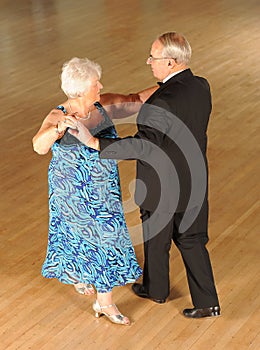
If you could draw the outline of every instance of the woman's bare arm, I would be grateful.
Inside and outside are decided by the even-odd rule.
[[[139,92],[138,91],[138,95],[142,103],[144,103],[156,90],[160,87],[158,86],[154,86],[143,90]]]
[[[138,112],[143,104],[151,95],[153,93],[157,90],[158,86],[154,86],[143,90],[139,92],[127,95],[114,93],[106,93],[101,95],[100,103],[104,106],[106,111],[111,119],[116,119],[128,117]]]
[[[39,130],[33,138],[32,143],[33,141],[33,147],[35,151],[39,154],[46,154],[50,149],[56,140],[61,138],[64,134],[67,128],[76,128],[78,117],[73,115],[64,115],[63,112],[59,111],[55,109],[50,112],[44,120]]]

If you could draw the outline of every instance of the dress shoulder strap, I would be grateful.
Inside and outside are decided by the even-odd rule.
[[[67,111],[65,107],[61,105],[59,105],[55,108],[59,110],[60,110],[65,114],[67,114]]]
[[[106,122],[110,122],[111,124],[111,120],[104,108],[99,102],[95,102],[94,105],[100,113],[104,118]]]

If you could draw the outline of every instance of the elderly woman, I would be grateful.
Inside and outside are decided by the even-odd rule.
[[[82,123],[91,130],[92,134],[103,137],[113,138],[117,135],[111,119],[99,102],[102,86],[100,82],[101,70],[99,65],[87,59],[74,58],[63,65],[61,77],[61,87],[68,99],[49,113],[33,140],[33,146],[35,151],[40,154],[46,154],[51,148],[52,157],[49,167],[49,229],[47,255],[42,268],[42,275],[47,278],[56,278],[62,283],[74,285],[77,291],[83,294],[94,294],[94,286],[97,292],[97,298],[93,305],[96,317],[104,314],[111,322],[126,325],[130,324],[129,319],[121,314],[112,300],[112,290],[114,286],[122,286],[128,283],[132,283],[141,276],[142,271],[137,262],[134,250],[129,236],[123,212],[117,163],[113,160],[99,160],[99,152],[84,145],[68,132],[68,129],[76,129],[78,123]],[[114,113],[118,110],[113,103],[118,102],[140,102],[145,99],[153,89],[148,89],[138,94],[125,95],[111,94],[103,94],[103,101],[114,106]],[[138,104],[128,104],[137,106]]]

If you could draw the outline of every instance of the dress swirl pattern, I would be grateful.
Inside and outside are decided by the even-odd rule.
[[[141,276],[142,271],[137,262],[133,246],[127,228],[123,211],[117,163],[113,160],[100,160],[99,152],[88,147],[66,132],[62,139],[55,142],[52,148],[52,157],[49,167],[48,175],[49,183],[49,227],[48,244],[46,258],[42,267],[42,275],[47,278],[55,278],[64,284],[89,283],[94,285],[98,292],[110,292],[113,287],[133,282]],[[100,104],[95,104],[104,117],[104,122],[91,133],[105,137],[117,137],[114,126]]]

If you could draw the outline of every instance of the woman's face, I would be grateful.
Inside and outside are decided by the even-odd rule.
[[[98,77],[91,79],[91,83],[89,89],[85,94],[88,100],[92,103],[93,103],[100,100],[100,91],[103,87],[103,86],[100,82]]]

